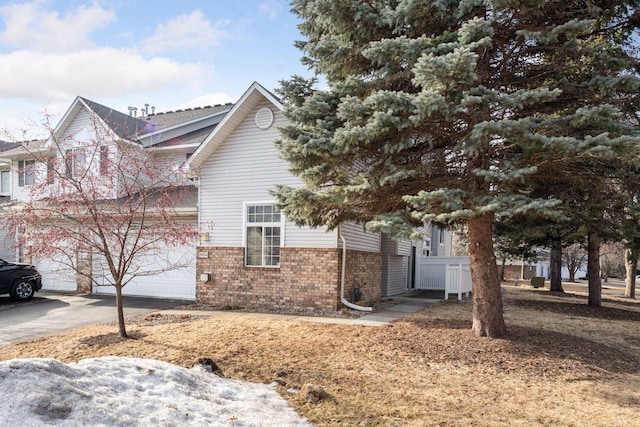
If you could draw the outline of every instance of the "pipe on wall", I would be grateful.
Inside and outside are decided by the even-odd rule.
[[[364,307],[348,302],[344,296],[344,287],[346,279],[346,266],[347,246],[346,241],[342,234],[341,225],[338,225],[338,233],[343,245],[342,261],[341,276],[341,285],[340,283],[341,291],[340,295],[341,299],[341,303],[345,306],[352,309],[360,311],[365,311],[369,312],[373,311],[373,307]]]

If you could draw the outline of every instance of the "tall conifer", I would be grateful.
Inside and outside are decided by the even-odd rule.
[[[407,237],[413,227],[429,220],[444,223],[466,222],[474,292],[473,329],[476,335],[498,337],[505,334],[499,276],[492,241],[492,221],[497,216],[508,216],[532,210],[543,211],[554,208],[556,201],[530,196],[521,184],[537,177],[542,165],[548,172],[577,157],[610,157],[630,152],[638,143],[623,106],[638,93],[639,79],[631,72],[632,54],[623,47],[635,26],[635,1],[561,1],[293,0],[293,10],[303,21],[299,28],[307,39],[298,43],[304,62],[327,80],[327,90],[314,90],[312,82],[296,77],[282,85],[280,90],[291,125],[282,129],[281,153],[305,184],[304,188],[279,187],[276,193],[289,218],[300,224],[336,226],[345,220],[363,221],[369,229]],[[612,39],[620,49],[610,49]]]

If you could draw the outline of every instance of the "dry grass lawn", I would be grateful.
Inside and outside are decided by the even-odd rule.
[[[380,426],[496,426],[640,426],[640,302],[605,296],[603,308],[586,307],[585,286],[567,285],[568,294],[555,294],[527,287],[504,286],[505,317],[509,330],[509,338],[496,340],[475,337],[471,332],[471,304],[451,302],[436,304],[389,326],[374,327],[311,323],[302,321],[242,318],[237,316],[181,319],[129,320],[129,330],[137,339],[119,339],[115,325],[97,325],[34,341],[0,348],[0,360],[22,357],[52,357],[68,362],[91,357],[114,355],[160,359],[190,368],[198,357],[207,356],[214,359],[228,377],[262,383],[280,382],[278,390],[298,412],[317,425]],[[309,383],[323,387],[329,395],[319,403],[306,403],[301,395],[286,391]]]

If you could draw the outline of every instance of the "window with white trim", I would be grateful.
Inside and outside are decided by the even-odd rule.
[[[430,238],[426,238],[423,243],[423,250],[422,252],[423,256],[427,257],[431,256],[431,240]]]
[[[27,160],[23,161],[18,161],[18,186],[20,187],[29,186],[34,184],[35,176],[35,160]]]
[[[282,230],[282,221],[283,217],[280,211],[275,205],[269,204],[256,204],[246,204],[245,215],[246,238],[245,245],[245,266],[272,267],[278,267],[280,264],[280,253]]]

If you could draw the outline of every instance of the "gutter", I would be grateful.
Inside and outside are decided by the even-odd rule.
[[[343,245],[342,261],[341,274],[341,282],[340,286],[341,294],[340,292],[341,303],[347,307],[359,311],[363,311],[372,312],[374,307],[365,307],[354,304],[347,301],[344,296],[344,286],[346,279],[346,264],[347,246],[346,241],[343,236],[341,230],[341,224],[338,227],[338,233]]]

